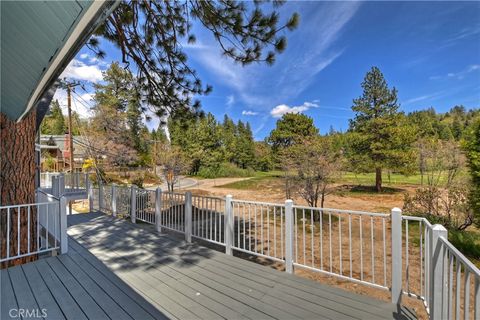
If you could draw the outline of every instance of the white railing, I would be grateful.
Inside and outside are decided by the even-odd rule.
[[[222,245],[225,243],[224,237],[225,213],[224,215],[225,207],[225,199],[213,197],[201,196],[190,196],[192,195],[187,193],[187,197],[191,197],[192,213],[192,237],[217,244]]]
[[[132,193],[132,188],[125,186],[119,186],[113,185],[112,195],[113,201],[114,199],[114,204],[112,208],[114,215],[121,215],[125,217],[130,216],[131,209]]]
[[[390,214],[359,211],[297,206],[289,199],[283,204],[238,200],[228,196],[224,198],[193,196],[189,193],[164,193],[159,188],[155,191],[139,190],[135,187],[125,188],[123,198],[134,199],[130,205],[130,217],[133,223],[137,220],[156,225],[157,231],[168,230],[183,233],[187,242],[191,242],[193,238],[225,246],[226,254],[233,254],[233,250],[270,259],[284,264],[287,272],[294,273],[296,269],[304,269],[383,290],[390,290],[392,303],[401,303],[402,295],[420,299],[432,319],[472,319],[480,319],[480,271],[448,241],[446,229],[439,225],[432,225],[423,217],[403,216],[400,209],[394,208]],[[99,208],[110,208],[115,212],[118,187],[99,187]],[[108,193],[100,190],[111,190],[112,196],[108,199]]]
[[[66,229],[67,225],[66,218],[66,201],[63,197],[59,199],[49,194],[39,191],[37,194],[38,203],[16,205],[2,206],[0,208],[1,221],[0,226],[1,231],[5,236],[5,251],[1,251],[0,262],[3,262],[25,257],[56,251],[60,251],[60,253],[66,253],[68,248]]]
[[[387,257],[387,248],[390,253],[389,241],[387,242],[386,228],[390,221],[390,215],[386,214],[347,210],[293,206],[294,216],[294,266],[379,288],[388,290],[391,282],[389,277],[390,273]]]
[[[231,245],[233,249],[247,253],[265,257],[278,261],[284,261],[285,254],[284,241],[285,217],[285,210],[284,205],[269,203],[248,201],[236,200],[231,200],[231,211],[233,219],[233,233]]]
[[[136,190],[136,214],[135,218],[146,223],[155,224],[155,220],[156,218],[155,214],[156,206],[156,192],[153,190]]]
[[[158,220],[158,227],[162,229],[166,229],[172,231],[184,233],[185,232],[186,210],[186,194],[176,193],[167,193],[161,192],[160,203],[160,212],[157,216]],[[191,212],[191,204],[190,207],[190,214]],[[191,220],[191,213],[190,215],[190,222]]]
[[[65,190],[68,192],[72,192],[77,191],[86,190],[89,183],[88,178],[89,180],[88,175],[87,173],[79,172],[75,172],[71,173],[61,173],[64,177],[65,185]]]
[[[109,214],[113,214],[113,202],[116,197],[111,196],[114,192],[112,191],[115,189],[114,185],[109,186],[107,185],[99,184],[99,201],[98,199],[99,206],[98,204],[99,211],[102,211]]]
[[[432,228],[433,227],[427,219],[421,217],[409,216],[402,216],[403,246],[402,258],[404,262],[404,269],[402,286],[404,295],[420,299],[423,303],[428,314],[429,311],[430,287],[430,274],[432,250],[431,246]]]
[[[71,192],[88,191],[90,184],[89,177],[88,173],[78,172],[71,173],[47,172],[41,172],[40,175],[40,188],[51,189],[54,194],[59,191],[52,190],[57,187],[57,183],[60,183],[61,187],[61,192]]]
[[[435,249],[432,253],[431,266],[431,290],[429,302],[430,314],[432,319],[480,319],[480,270],[453,246],[447,239],[447,230],[440,225],[435,225],[432,229],[432,236],[431,240]]]
[[[40,187],[43,188],[51,188],[52,186],[52,177],[57,176],[61,175],[60,174],[59,172],[41,172],[40,175]]]

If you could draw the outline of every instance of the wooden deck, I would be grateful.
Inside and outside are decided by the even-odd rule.
[[[167,318],[190,319],[410,319],[415,317],[406,310],[399,311],[391,304],[324,285],[218,252],[195,244],[189,244],[169,236],[156,234],[151,226],[139,225],[102,215],[93,213],[69,216],[69,254],[44,259],[17,267],[1,270],[1,319],[10,319],[10,309],[45,310],[48,319],[163,319]]]

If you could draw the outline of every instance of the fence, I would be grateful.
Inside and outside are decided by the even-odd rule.
[[[432,225],[424,218],[402,215],[401,209],[393,209],[391,214],[299,206],[288,200],[283,204],[238,200],[228,196],[224,198],[193,196],[189,193],[165,193],[160,190],[142,190],[132,187],[124,189],[122,199],[130,199],[129,214],[132,221],[138,220],[155,225],[158,231],[164,229],[184,234],[188,243],[194,238],[224,246],[227,254],[232,254],[233,250],[267,258],[284,264],[286,272],[292,273],[297,269],[303,269],[370,286],[381,290],[390,291],[393,303],[400,303],[403,295],[422,300],[431,319],[452,318],[459,319],[480,318],[480,271],[447,241],[447,231],[441,225]],[[115,208],[115,188],[103,187],[114,194],[109,200],[107,192],[99,192],[104,198],[99,200],[100,204],[108,202]]]
[[[49,194],[39,191],[37,194],[38,203],[4,206],[0,206],[0,229],[2,234],[6,235],[5,239],[5,251],[1,251],[0,262],[10,261],[19,258],[46,253],[59,250],[62,253],[67,252],[68,247],[66,230],[67,226],[66,215],[66,199],[62,197],[59,199]],[[25,235],[21,232],[26,229]]]

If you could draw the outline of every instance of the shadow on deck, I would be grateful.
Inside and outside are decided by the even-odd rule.
[[[1,270],[2,308],[1,319],[11,318],[10,309],[46,309],[47,319],[162,319],[167,318],[190,319],[412,319],[416,316],[405,310],[398,312],[392,304],[324,285],[231,256],[194,244],[190,244],[167,235],[156,233],[151,225],[137,225],[97,213],[72,215],[68,217],[69,254],[44,259],[18,267]]]

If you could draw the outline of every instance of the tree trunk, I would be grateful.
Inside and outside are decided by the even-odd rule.
[[[382,168],[377,167],[376,170],[376,182],[375,187],[377,192],[381,192],[382,190]]]
[[[23,120],[18,123],[7,118],[4,114],[0,113],[0,206],[35,203],[35,147],[36,125],[36,110],[32,109],[29,113]],[[1,218],[0,225],[0,257],[4,258],[7,254],[7,247],[6,243],[8,237],[10,246],[10,256],[17,255],[18,246],[20,246],[20,254],[28,253],[28,238],[27,234],[30,233],[30,252],[36,251],[36,223],[37,219],[35,207],[31,209],[30,216],[30,230],[28,230],[28,213],[27,209],[10,209],[10,231],[7,235],[7,209],[2,209],[0,214]],[[30,261],[36,260],[37,256],[29,256],[29,257],[13,260],[7,263],[3,263],[1,267],[21,264]],[[18,217],[20,214],[20,229],[18,229]],[[20,244],[18,244],[17,239],[20,231]]]

